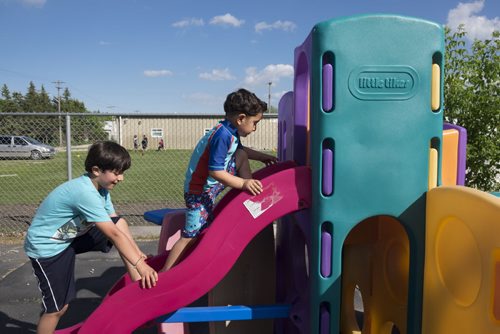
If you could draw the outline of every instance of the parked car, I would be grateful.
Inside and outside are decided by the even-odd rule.
[[[0,158],[30,158],[34,160],[45,158],[52,158],[56,153],[55,148],[30,137],[24,136],[0,135]]]

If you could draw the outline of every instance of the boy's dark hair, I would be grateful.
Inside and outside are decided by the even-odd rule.
[[[267,104],[259,99],[255,94],[245,89],[240,89],[236,91],[229,94],[228,95],[224,104],[224,110],[227,115],[231,115],[243,113],[248,116],[255,116],[266,111],[267,111]]]
[[[85,162],[85,170],[90,173],[93,166],[97,166],[103,171],[115,171],[119,173],[122,173],[131,167],[131,157],[126,149],[117,143],[110,141],[101,141],[95,143],[90,146]]]

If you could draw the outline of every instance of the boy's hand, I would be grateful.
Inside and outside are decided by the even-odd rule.
[[[269,166],[278,162],[278,161],[277,157],[262,153],[262,155],[260,161],[264,163],[267,166]]]
[[[261,193],[262,191],[262,185],[260,181],[255,179],[245,179],[243,183],[242,190],[245,190],[249,192],[253,195],[257,195]]]
[[[137,264],[136,269],[140,275],[141,277],[141,287],[144,288],[148,288],[148,289],[153,287],[156,286],[156,282],[158,281],[158,276],[157,272],[142,260]]]

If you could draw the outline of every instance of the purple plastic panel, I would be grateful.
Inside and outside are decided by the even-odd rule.
[[[300,165],[305,165],[307,162],[308,147],[307,130],[309,115],[309,97],[310,75],[310,61],[309,57],[312,53],[312,36],[310,34],[303,44],[295,49],[294,64],[294,70],[295,74],[294,81],[294,131],[293,133],[294,137],[293,160]]]
[[[283,129],[282,144],[282,148],[281,152],[282,156],[282,161],[284,161],[288,160],[286,156],[287,154],[287,123],[285,119],[282,123]]]
[[[466,156],[467,132],[465,128],[453,124],[447,123],[443,123],[443,130],[453,129],[457,130],[459,134],[458,152],[457,171],[457,180],[456,185],[465,185]]]
[[[324,64],[322,74],[322,99],[323,97],[322,105],[323,111],[328,112],[332,110],[333,106],[333,66],[330,64]]]
[[[333,191],[333,151],[328,148],[324,148],[322,154],[322,194],[325,196],[330,196]]]
[[[330,334],[330,313],[327,307],[323,305],[322,305],[320,309],[320,334]]]
[[[282,223],[278,224],[276,239],[277,244],[276,257],[276,283],[277,299],[281,302],[292,304],[291,320],[275,319],[275,330],[277,334],[309,334],[311,308],[309,282],[305,262],[310,263],[310,259],[304,259],[305,252],[304,241],[309,251],[311,247],[311,224],[310,209],[294,213],[291,217],[282,218]],[[284,137],[282,141],[283,149],[282,156],[284,160],[293,160],[300,165],[307,164],[308,144],[307,131],[309,116],[309,106],[310,62],[309,55],[311,54],[312,38],[310,34],[302,45],[298,46],[295,50],[294,59],[294,85],[293,92],[286,93],[280,101],[278,120],[282,122]],[[304,254],[300,257],[290,256],[290,254]],[[300,230],[303,237],[296,237]]]
[[[320,261],[321,263],[320,270],[322,277],[330,277],[331,273],[331,265],[332,243],[332,235],[326,231],[322,231],[321,236],[321,257]]]
[[[280,161],[293,160],[291,153],[293,149],[293,141],[289,139],[291,139],[293,135],[293,129],[292,127],[294,123],[293,118],[294,120],[294,96],[293,92],[286,92],[282,97],[279,102],[278,107],[278,121],[281,126],[281,130],[279,133],[280,137],[278,149],[278,156]]]

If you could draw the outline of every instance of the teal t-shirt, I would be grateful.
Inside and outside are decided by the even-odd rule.
[[[45,258],[54,256],[65,250],[76,237],[84,234],[97,222],[111,221],[110,215],[115,213],[108,190],[104,189],[98,191],[87,174],[61,184],[50,193],[41,204],[37,211],[27,232],[24,245],[24,249],[27,255],[32,258]]]

